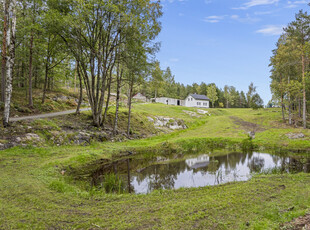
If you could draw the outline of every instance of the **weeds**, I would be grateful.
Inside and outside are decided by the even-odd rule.
[[[125,185],[123,181],[122,181],[118,175],[112,173],[110,174],[105,175],[104,180],[102,184],[103,188],[104,188],[105,192],[110,193],[114,193],[121,194],[125,192]]]

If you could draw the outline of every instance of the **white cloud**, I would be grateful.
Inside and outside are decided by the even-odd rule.
[[[242,23],[252,23],[260,21],[260,19],[256,17],[253,17],[249,14],[247,14],[243,17],[238,16],[240,15],[232,15],[231,18],[232,19]]]
[[[204,21],[207,22],[211,23],[215,23],[219,22],[225,18],[226,16],[227,15],[218,16],[215,15],[211,16],[205,17]]]
[[[233,20],[239,19],[239,15],[231,15],[231,19],[235,19]]]
[[[288,1],[287,4],[286,8],[294,8],[299,6],[297,5],[303,4],[307,4],[309,3],[305,0],[298,0],[296,1]]]
[[[273,36],[277,35],[281,35],[283,32],[283,30],[284,26],[274,25],[266,25],[265,27],[261,29],[256,31],[256,33],[260,33],[260,34]]]
[[[276,4],[280,1],[278,0],[251,0],[247,2],[242,5],[242,6],[234,8],[232,9],[240,9],[245,10],[255,6],[269,5],[274,4]]]
[[[273,13],[273,11],[257,11],[259,12],[254,12],[255,15],[268,15]]]

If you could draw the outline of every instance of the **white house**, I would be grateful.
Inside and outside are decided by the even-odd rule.
[[[199,156],[196,158],[187,159],[186,161],[185,161],[188,166],[193,169],[201,168],[206,167],[209,163],[209,156],[205,154],[200,156]]]
[[[193,94],[189,94],[187,98],[184,100],[177,99],[171,98],[166,97],[152,98],[152,102],[161,103],[168,105],[182,106],[191,107],[205,108],[209,108],[209,103],[210,99],[207,96],[203,95]]]
[[[205,108],[209,108],[209,104],[210,100],[207,96],[203,95],[193,94],[189,94],[185,100],[185,103],[184,103],[186,107],[194,107]]]

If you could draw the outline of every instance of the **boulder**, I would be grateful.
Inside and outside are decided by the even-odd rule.
[[[36,134],[32,133],[28,133],[24,136],[24,140],[27,141],[39,141],[42,139]]]
[[[255,132],[254,131],[250,131],[249,133],[248,131],[248,134],[251,139],[255,139]]]
[[[305,137],[306,136],[302,133],[287,133],[286,136],[290,139],[300,139]]]

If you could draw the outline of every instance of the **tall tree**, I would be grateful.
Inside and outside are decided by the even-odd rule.
[[[1,83],[1,101],[4,102],[5,100],[5,91],[6,85],[5,81],[6,75],[6,60],[7,44],[6,42],[7,38],[8,22],[7,24],[8,6],[8,1],[4,1],[3,4],[4,13],[3,26],[3,34],[2,53],[2,64]]]
[[[12,92],[12,87],[13,71],[15,59],[15,50],[16,28],[16,0],[4,0],[3,3],[5,7],[7,3],[8,5],[8,9],[5,13],[7,19],[8,29],[6,39],[7,48],[8,50],[6,58],[5,57],[6,63],[6,77],[5,98],[5,103],[4,110],[3,123],[4,127],[7,127],[9,123],[10,109],[11,100]]]
[[[214,107],[215,102],[219,99],[218,98],[215,84],[210,84],[212,85],[208,86],[207,91],[207,95],[211,101],[212,105],[213,109]]]
[[[301,60],[302,79],[303,95],[303,127],[305,130],[307,126],[306,119],[306,110],[307,112],[306,103],[306,68],[307,64],[306,55],[306,43],[309,42],[310,28],[310,21],[309,16],[307,12],[299,11],[299,12],[295,17],[295,21],[291,22],[285,30],[287,32],[288,36],[295,40],[298,43],[300,52]]]

